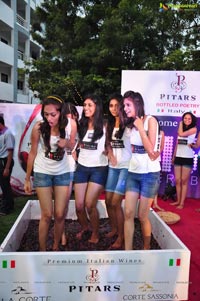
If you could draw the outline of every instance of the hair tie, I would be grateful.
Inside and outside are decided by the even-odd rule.
[[[48,96],[47,99],[51,98],[56,100],[61,103],[63,103],[63,100],[55,96]]]

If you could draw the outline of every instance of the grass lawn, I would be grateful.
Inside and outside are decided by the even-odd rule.
[[[12,213],[8,215],[4,216],[0,216],[0,244],[1,244],[16,220],[18,216],[21,212],[27,201],[31,199],[36,199],[38,198],[34,195],[30,195],[32,196],[19,196],[15,197],[15,203],[14,207],[15,207]]]

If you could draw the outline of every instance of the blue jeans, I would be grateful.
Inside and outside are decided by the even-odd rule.
[[[69,186],[71,181],[70,176],[70,172],[64,173],[65,174],[56,175],[52,175],[35,172],[34,173],[34,178],[33,185],[35,188],[38,187],[45,187],[62,186]]]
[[[158,191],[160,183],[160,172],[152,172],[143,174],[128,172],[128,176],[127,180],[126,191],[131,191],[139,193],[140,195],[145,197],[148,198],[155,198],[156,195]]]
[[[106,182],[107,178],[108,168],[108,166],[92,167],[87,167],[80,164],[77,164],[77,167],[74,176],[74,183],[82,183],[93,182],[100,185],[104,186]]]
[[[125,193],[127,176],[128,174],[128,169],[124,168],[115,168],[109,167],[107,180],[105,190],[109,192],[113,192],[120,195],[124,195]]]

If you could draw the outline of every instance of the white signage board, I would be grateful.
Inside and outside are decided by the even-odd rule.
[[[110,251],[108,250],[102,251],[50,252],[16,252],[17,245],[19,245],[22,236],[28,225],[29,219],[39,218],[39,205],[37,200],[31,201],[27,203],[24,209],[3,243],[0,249],[0,291],[1,301],[84,301],[92,300],[107,301],[149,300],[153,301],[164,300],[170,301],[179,300],[187,300],[188,296],[190,258],[190,252],[174,233],[160,218],[152,209],[150,212],[150,217],[152,225],[152,232],[162,249],[158,250]],[[103,205],[103,201],[98,201],[98,207],[101,218],[106,213]],[[76,218],[72,209],[74,206],[74,201],[70,200],[70,212],[71,218]]]
[[[143,97],[145,104],[145,110],[147,114],[158,116],[182,116],[184,113],[189,111],[193,113],[196,117],[200,117],[200,92],[199,87],[200,75],[200,71],[158,71],[136,70],[122,70],[121,88],[122,94],[129,90],[141,93]]]

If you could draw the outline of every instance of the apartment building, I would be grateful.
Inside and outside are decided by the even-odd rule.
[[[24,74],[23,69],[25,65],[25,61],[31,62],[39,57],[41,48],[32,38],[30,32],[33,12],[42,1],[40,0],[0,0],[0,102],[21,103],[34,103],[38,102],[37,94],[29,89],[28,84],[28,79],[26,74]]]

